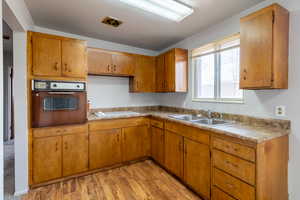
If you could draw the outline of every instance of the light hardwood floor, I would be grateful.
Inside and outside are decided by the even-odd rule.
[[[97,173],[90,175],[43,187],[32,190],[25,196],[22,197],[22,200],[116,200],[169,200],[200,200],[200,198],[198,197],[160,167],[153,163],[153,161],[148,160],[145,161],[126,166]]]

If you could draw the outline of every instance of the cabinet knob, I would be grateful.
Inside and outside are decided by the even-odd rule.
[[[246,80],[247,79],[245,75],[243,78],[243,80]]]

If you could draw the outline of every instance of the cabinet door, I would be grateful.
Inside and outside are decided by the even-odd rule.
[[[168,92],[174,92],[175,90],[175,56],[175,49],[173,49],[165,54],[165,81],[166,79],[165,86],[165,90]]]
[[[33,141],[33,150],[32,154],[33,164],[33,181],[35,184],[62,177],[62,151],[61,146],[62,148],[61,136],[56,136],[58,137],[50,137],[35,139]]]
[[[148,126],[144,125],[146,126],[140,126],[124,128],[122,131],[123,131],[122,135],[123,139],[122,147],[123,157],[123,161],[128,161],[133,160],[147,156],[149,156],[150,152],[150,135],[148,130]]]
[[[165,133],[165,167],[178,177],[182,178],[183,174],[183,137],[171,132],[167,131]]]
[[[122,158],[121,149],[121,129],[111,129],[113,130],[109,130],[95,131],[90,133],[89,140],[89,155],[90,169],[95,169],[110,166],[121,162]]]
[[[130,55],[122,54],[115,54],[113,55],[112,56],[113,66],[112,71],[113,69],[113,74],[117,75],[126,76],[132,76],[134,73],[134,56]]]
[[[88,48],[88,74],[93,75],[104,75],[111,74],[113,69],[112,60],[112,54],[107,52],[102,51],[98,49]]]
[[[84,78],[87,76],[87,60],[86,47],[86,43],[82,41],[77,41],[66,40],[62,41],[62,62],[63,68],[62,72],[63,76],[69,77]]]
[[[241,60],[240,83],[240,88],[266,88],[271,87],[272,83],[272,62],[273,40],[273,11],[271,10],[262,14],[241,22]]]
[[[135,72],[133,82],[132,81],[133,86],[131,86],[131,92],[153,92],[156,90],[155,77],[155,59],[154,57],[146,56],[136,56],[136,61]]]
[[[71,175],[82,172],[88,170],[88,135],[86,134],[76,134],[72,135],[67,135],[63,136],[63,175],[66,176]]]
[[[152,126],[151,129],[151,147],[152,153],[151,153],[154,160],[155,160],[162,165],[164,165],[164,133],[163,129],[157,128]]]
[[[184,139],[184,179],[186,183],[190,186],[198,193],[207,199],[209,199],[210,195],[210,174],[211,176],[210,169],[211,165],[210,164],[210,151],[209,146],[204,144],[198,143],[188,139]]]
[[[33,49],[32,55],[33,59],[33,64],[32,69],[33,75],[38,76],[43,76],[54,77],[61,76],[61,40],[48,37],[44,37],[37,35],[33,35],[32,41]]]
[[[163,55],[161,55],[156,58],[156,91],[159,92],[164,92],[165,90],[165,83],[166,85],[165,76],[165,56]]]

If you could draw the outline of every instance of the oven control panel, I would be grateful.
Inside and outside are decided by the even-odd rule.
[[[58,81],[40,80],[33,80],[32,83],[32,90],[37,91],[85,91],[86,89],[86,83],[84,82],[74,82]]]

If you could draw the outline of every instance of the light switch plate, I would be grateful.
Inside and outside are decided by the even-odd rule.
[[[276,116],[281,117],[287,116],[286,115],[286,107],[281,105],[282,106],[276,106],[275,111]]]

